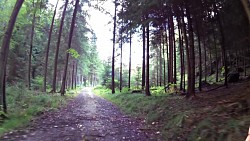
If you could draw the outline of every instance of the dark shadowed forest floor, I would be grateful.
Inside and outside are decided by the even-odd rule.
[[[103,99],[92,94],[91,90],[86,88],[74,100],[70,101],[68,105],[55,112],[47,112],[33,120],[29,125],[24,128],[21,128],[5,134],[0,138],[0,140],[7,141],[89,141],[120,141],[124,140],[129,141],[141,141],[160,140],[157,131],[149,130],[145,130],[144,126],[146,122],[140,119],[132,118],[123,114],[117,107]]]

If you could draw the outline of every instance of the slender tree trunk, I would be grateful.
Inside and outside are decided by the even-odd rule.
[[[169,73],[169,83],[173,83],[174,82],[173,73],[173,56],[174,58],[173,53],[173,34],[172,36],[173,32],[172,33],[173,29],[173,24],[172,26],[173,22],[173,17],[171,16],[169,16],[169,20],[168,24],[169,30],[168,28],[169,32],[169,71],[168,69]]]
[[[4,83],[3,86],[3,112],[6,113],[7,113],[7,108],[6,95],[6,83]],[[2,81],[6,82],[6,71],[4,71],[5,75],[4,73],[4,80]]]
[[[33,8],[35,8],[35,10],[33,14],[32,25],[31,32],[30,47],[29,54],[28,69],[28,89],[31,89],[31,67],[32,57],[33,43],[35,29],[36,15],[36,9],[35,5],[34,0],[33,1]]]
[[[183,48],[182,54],[183,58],[182,57],[183,61],[182,60],[183,64],[183,92],[186,92],[186,83],[185,70],[186,68],[185,63],[185,59],[184,46],[182,46]],[[182,40],[182,42],[183,42],[183,41]]]
[[[159,59],[159,66],[160,64],[159,71],[159,78],[160,76],[159,81],[159,85],[162,86],[162,46],[160,41],[160,46],[159,57],[160,61]]]
[[[71,45],[73,34],[76,21],[77,10],[79,5],[79,0],[76,0],[75,5],[74,11],[72,19],[70,31],[69,36],[68,49],[72,48],[71,47]],[[61,88],[61,95],[63,96],[65,93],[65,84],[67,73],[68,64],[69,58],[69,53],[67,53],[66,60],[66,62],[64,70],[64,74]]]
[[[173,60],[174,58],[173,69],[174,67],[173,74],[173,83],[176,84],[177,84],[177,70],[176,72],[177,67],[177,63],[176,50],[175,34],[175,32],[174,27],[175,29],[174,24],[173,22],[173,32],[172,30],[173,34],[173,45],[174,51],[173,49],[174,53],[174,57]]]
[[[165,23],[165,29],[166,37],[165,35],[166,45],[166,51],[167,57],[166,55],[167,61],[167,71],[168,69],[167,78],[169,84],[170,82],[170,72],[169,61],[170,63],[169,58],[169,50],[168,39],[169,39],[167,35],[167,28]]]
[[[215,61],[216,65],[216,82],[218,82],[219,68],[219,62],[217,61],[219,61],[218,57],[217,46],[216,34],[214,28],[213,31],[213,39],[214,43],[215,55],[216,63]]]
[[[78,73],[77,75],[78,71],[78,63],[76,61],[75,66],[75,75],[74,80],[75,78],[75,84],[74,82],[75,86],[75,90],[77,88],[78,80]]]
[[[117,8],[117,0],[115,0],[115,6],[114,21],[113,36],[113,44],[112,59],[112,94],[116,93],[115,92],[115,42],[116,38],[115,40],[116,32],[116,22],[117,16],[116,18]]]
[[[54,64],[53,80],[52,85],[52,91],[51,91],[52,93],[56,92],[56,86],[57,70],[58,61],[59,51],[60,45],[62,32],[63,28],[64,22],[66,11],[68,4],[69,0],[66,0],[64,8],[62,13],[62,17],[60,22],[59,33],[57,43],[55,55]]]
[[[158,57],[158,53],[159,54],[157,49],[156,63],[155,61],[156,66],[155,64],[156,72],[156,86],[159,86],[159,67],[158,69],[159,64],[158,61],[159,63],[158,59],[159,61]]]
[[[165,46],[164,33],[162,36],[163,50],[163,74],[164,80],[163,78],[164,84],[164,88],[166,85],[166,66],[165,53]],[[166,93],[166,88],[165,91]]]
[[[131,77],[131,55],[132,41],[132,34],[130,31],[129,37],[130,35],[129,40],[130,38],[130,44],[129,57],[129,74],[128,87],[130,91]]]
[[[146,45],[146,35],[145,37],[146,33],[145,29],[146,31],[144,24],[142,28],[143,32],[142,34],[143,42],[143,51],[142,66],[142,90],[144,90],[145,84],[145,71],[146,73],[145,68],[145,63],[146,57],[145,59]]]
[[[184,66],[183,57],[183,39],[181,33],[181,28],[180,17],[177,17],[178,32],[179,36],[179,43],[180,57],[180,61],[181,71],[180,75],[181,73],[180,84],[180,90],[183,90],[183,74],[184,76],[183,71],[183,67],[184,69],[183,64]]]
[[[122,90],[122,75],[123,71],[122,68],[122,64],[123,60],[122,62],[123,56],[123,51],[122,50],[123,46],[123,42],[121,39],[121,47],[120,45],[121,49],[120,52],[121,50],[120,54],[121,52],[120,57],[120,93]],[[121,34],[121,36],[122,36],[122,35]]]
[[[183,24],[183,31],[185,43],[186,53],[187,70],[188,77],[187,82],[188,80],[188,88],[191,82],[190,83],[190,79],[191,81],[190,76],[191,78],[190,73],[190,57],[189,53],[190,55],[189,51],[190,53],[189,48],[189,43],[187,35],[187,29],[186,24],[184,20],[184,13],[183,9],[181,9],[182,13],[181,11],[182,15],[181,20]],[[185,93],[186,84],[186,80],[185,80],[186,78],[184,77],[184,91]],[[190,95],[190,93],[187,93],[187,97],[191,96]],[[185,65],[184,63],[184,66],[186,69]],[[185,75],[185,72],[184,73]]]
[[[46,88],[47,76],[47,71],[48,61],[50,46],[52,33],[54,25],[54,21],[56,14],[56,12],[59,0],[57,0],[56,6],[55,7],[53,16],[52,21],[50,28],[49,34],[47,47],[45,53],[46,51],[45,57],[44,72],[44,77],[43,88],[43,92],[46,92]]]
[[[186,50],[190,50],[186,53],[188,54],[186,55],[190,57],[186,59],[189,61],[188,70],[188,92],[187,97],[189,97],[191,95],[195,96],[195,61],[194,44],[194,40],[193,29],[192,22],[193,24],[189,9],[189,4],[188,0],[186,0],[186,12],[188,23],[189,42],[189,49]]]
[[[210,75],[214,74],[213,73],[212,59],[212,51],[211,46],[209,41],[208,41],[209,55],[210,69]]]
[[[17,0],[11,15],[9,20],[7,28],[4,35],[3,36],[2,44],[1,48],[0,57],[0,92],[0,107],[3,106],[3,108],[6,106],[6,102],[4,105],[4,101],[6,101],[6,96],[5,98],[6,92],[6,86],[5,88],[6,81],[5,77],[6,73],[7,59],[8,59],[9,47],[10,41],[12,34],[16,21],[17,16],[22,5],[24,1],[25,0]],[[3,111],[6,112],[7,112],[7,106],[5,110],[4,108]]]
[[[75,73],[74,75],[75,71],[75,67],[74,60],[72,66],[72,70],[71,83],[71,89],[74,89],[74,77]]]
[[[225,71],[224,82],[224,84],[227,88],[228,84],[227,78],[228,72],[227,58],[226,54],[225,41],[225,40],[223,28],[221,15],[220,14],[217,9],[217,7],[215,3],[213,3],[214,8],[215,12],[217,15],[219,27],[219,29],[221,36],[221,53],[222,51],[223,64]]]
[[[151,96],[150,89],[149,76],[150,78],[149,73],[149,68],[150,62],[149,61],[150,57],[149,59],[150,56],[149,55],[150,51],[149,46],[150,48],[149,42],[150,44],[149,38],[150,40],[149,34],[150,36],[149,31],[150,33],[149,26],[148,24],[147,29],[147,49],[146,54],[147,52],[146,59],[147,59],[146,64],[146,89],[145,93],[146,91],[146,96]]]
[[[205,82],[207,82],[207,54],[206,43],[205,36],[203,36],[203,40],[204,54],[204,64],[205,68],[204,66],[204,72]]]
[[[198,45],[199,59],[199,84],[198,82],[199,86],[198,84],[199,91],[202,91],[201,80],[202,82],[202,57],[201,53],[202,55],[201,50],[201,44],[200,33],[200,29],[197,19],[197,17],[195,17],[196,29],[198,41]]]

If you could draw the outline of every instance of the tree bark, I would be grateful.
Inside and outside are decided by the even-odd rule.
[[[71,89],[74,89],[74,77],[75,73],[74,75],[75,71],[75,64],[73,60],[72,70],[71,83]]]
[[[112,94],[116,93],[115,92],[115,43],[116,37],[115,39],[116,33],[116,22],[117,16],[116,18],[117,10],[117,0],[115,0],[115,6],[114,21],[113,36],[113,44],[112,59],[112,85],[111,83],[112,87]]]
[[[200,33],[201,35],[200,30],[200,26],[199,28],[200,23],[199,25],[198,22],[197,18],[198,18],[196,15],[195,19],[196,29],[198,42],[198,46],[199,60],[199,81],[198,85],[199,83],[198,87],[199,91],[202,91],[201,80],[202,82],[202,56],[201,53],[202,55],[201,50],[201,42]]]
[[[144,90],[145,84],[145,71],[146,73],[145,68],[145,63],[146,57],[145,59],[146,45],[146,35],[145,37],[146,33],[145,29],[146,31],[144,24],[142,28],[143,34],[142,32],[143,44],[143,51],[142,66],[142,90]]]
[[[29,54],[28,69],[28,89],[31,89],[31,67],[32,57],[33,43],[35,28],[36,14],[36,10],[37,12],[35,5],[34,0],[33,1],[33,8],[35,8],[35,10],[33,14],[32,25],[31,32],[30,47]]]
[[[159,66],[160,64],[159,69],[159,86],[162,86],[162,47],[161,42],[160,40],[160,44],[159,57]]]
[[[79,5],[79,0],[76,0],[75,5],[74,11],[72,19],[70,31],[69,36],[68,49],[72,48],[71,47],[71,45],[73,34],[76,21],[77,10]],[[64,74],[61,88],[61,95],[63,96],[65,93],[65,84],[67,73],[68,64],[69,58],[69,53],[67,53],[66,60],[66,62],[64,70]]]
[[[4,102],[6,99],[5,94],[6,96],[6,86],[5,88],[6,81],[5,77],[6,71],[7,62],[9,50],[10,41],[12,34],[16,21],[17,16],[21,8],[24,1],[25,0],[17,0],[15,5],[8,23],[8,25],[4,35],[3,38],[0,55],[0,90],[0,106],[1,106],[5,107]],[[2,109],[5,111],[3,112],[7,112],[7,106],[6,109]]]
[[[46,51],[45,58],[44,73],[44,77],[43,88],[43,92],[46,92],[46,88],[47,76],[47,74],[48,61],[50,46],[52,33],[54,25],[54,22],[56,14],[58,4],[59,0],[57,0],[56,6],[55,7],[53,16],[52,21],[50,28],[49,34],[47,47],[45,53]]]
[[[225,41],[225,40],[223,28],[221,15],[220,14],[215,3],[213,3],[214,9],[216,11],[214,11],[217,15],[219,27],[219,29],[221,36],[221,49],[223,61],[223,65],[225,70],[224,83],[224,84],[227,88],[228,84],[227,78],[228,72],[227,58],[226,54]]]
[[[80,82],[76,80],[78,80],[78,73],[77,75],[78,71],[78,63],[76,61],[75,66],[75,75],[74,79],[75,81],[74,86],[75,84],[75,90],[77,88],[77,84]]]
[[[146,96],[151,96],[150,89],[149,76],[150,78],[149,73],[149,66],[150,64],[149,59],[150,59],[149,56],[150,58],[149,53],[150,53],[149,50],[150,52],[149,46],[150,48],[149,42],[150,44],[149,38],[150,40],[149,34],[150,36],[149,31],[150,33],[149,26],[148,24],[147,26],[147,49],[146,54],[147,52],[146,60],[147,58],[146,65],[146,89],[145,93],[146,91]]]
[[[122,90],[122,64],[123,60],[122,62],[123,56],[123,50],[122,52],[123,45],[123,41],[121,38],[121,44],[120,48],[121,46],[120,50],[121,48],[120,52],[121,50],[120,54],[121,52],[120,57],[120,93]],[[122,37],[122,34],[121,35]]]
[[[173,31],[172,27],[173,28],[172,24],[173,22],[173,18],[171,14],[168,19],[170,20],[168,20],[169,40],[169,63],[168,61],[169,65],[169,70],[168,68],[169,74],[168,72],[169,76],[169,83],[173,83],[174,82],[173,73],[173,34],[172,36],[173,32],[171,31]]]
[[[132,40],[132,34],[130,31],[129,37],[130,35],[129,40],[130,40],[130,44],[129,57],[129,76],[128,85],[129,91],[130,89],[131,85],[130,87],[131,83],[131,54]]]
[[[187,0],[186,1],[186,12],[188,24],[189,41],[189,53],[187,53],[187,56],[189,56],[188,61],[189,59],[189,69],[188,67],[189,72],[188,75],[189,73],[188,82],[188,92],[187,97],[192,96],[190,95],[195,96],[195,60],[194,43],[193,27],[192,23],[193,25],[192,19],[190,13],[189,1]]]
[[[183,39],[181,33],[181,26],[180,17],[177,17],[177,23],[178,29],[179,39],[179,43],[180,57],[180,61],[181,71],[180,76],[181,74],[180,83],[180,90],[183,90],[183,74],[184,76],[183,69],[184,69],[183,64],[184,66],[183,57]]]
[[[164,84],[164,88],[166,85],[166,66],[165,53],[165,46],[164,33],[161,38],[162,38],[163,50],[163,74],[164,80],[163,78]],[[165,91],[166,93],[166,88]]]
[[[243,6],[247,16],[249,23],[250,25],[250,13],[249,2],[246,0],[241,0],[241,2]]]
[[[59,33],[57,43],[55,55],[54,64],[53,80],[52,85],[52,91],[51,91],[52,93],[56,92],[56,86],[57,70],[58,61],[59,51],[60,45],[62,32],[63,28],[64,22],[66,11],[68,4],[69,0],[66,0],[64,8],[62,13],[62,17],[60,22]]]

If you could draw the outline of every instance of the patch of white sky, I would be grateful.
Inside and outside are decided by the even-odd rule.
[[[100,5],[98,5],[106,10],[104,11],[106,11],[112,15],[105,14],[105,12],[102,12],[92,7],[84,6],[83,9],[87,11],[90,16],[87,20],[88,24],[93,31],[96,35],[97,39],[96,43],[99,56],[101,60],[108,60],[108,58],[111,58],[112,54],[113,43],[112,38],[113,40],[113,20],[114,8],[114,4],[111,0],[107,0],[109,1],[104,2]],[[134,34],[132,37],[132,69],[136,69],[136,66],[141,66],[142,58],[142,44],[140,40],[140,38],[138,34]],[[129,63],[129,43],[124,43],[123,46],[123,62],[127,67]],[[120,63],[120,55],[116,57],[116,67],[119,67],[118,63]],[[120,54],[120,50],[118,42],[116,45],[116,54]],[[50,3],[55,6],[57,1],[58,0],[49,0]],[[95,0],[91,1],[92,6],[93,5],[97,4],[98,0]],[[63,1],[61,0],[59,2],[59,6],[57,7],[62,7]],[[126,69],[128,68],[123,68]]]

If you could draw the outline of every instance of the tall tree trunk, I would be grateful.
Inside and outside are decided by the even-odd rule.
[[[132,34],[130,31],[129,37],[130,35],[129,40],[130,40],[130,44],[129,57],[129,74],[128,87],[130,91],[131,77],[131,56],[132,42]]]
[[[117,10],[117,0],[115,0],[114,4],[115,2],[115,6],[114,21],[113,36],[113,44],[112,59],[112,85],[111,83],[112,87],[112,94],[116,93],[115,92],[115,42],[116,38],[115,40],[116,32],[116,22],[117,16],[116,18]]]
[[[159,66],[158,68],[159,64],[158,61],[159,63],[158,59],[159,61],[158,57],[158,53],[159,54],[157,49],[157,53],[156,60],[155,59],[156,63],[155,61],[156,66],[155,64],[156,72],[156,86],[159,86]]]
[[[243,6],[248,19],[250,25],[250,11],[249,4],[250,2],[247,0],[241,0],[241,2]]]
[[[167,71],[168,69],[167,78],[169,84],[170,82],[170,72],[169,61],[170,63],[169,58],[169,48],[168,39],[169,39],[167,35],[167,28],[165,23],[165,29],[166,37],[165,35],[166,45],[166,52],[167,56],[166,54],[167,62]]]
[[[50,46],[52,33],[54,25],[55,15],[56,17],[56,12],[59,0],[57,0],[56,6],[55,7],[53,16],[52,21],[50,28],[49,34],[47,47],[45,53],[46,51],[45,57],[44,72],[44,77],[43,88],[43,92],[46,92],[46,88],[47,76],[47,71],[48,61]]]
[[[5,86],[6,82],[6,69],[8,56],[9,50],[10,41],[12,34],[16,21],[17,16],[19,12],[24,1],[25,0],[17,0],[11,15],[9,20],[7,28],[3,37],[1,49],[0,56],[0,92],[0,107],[2,107],[5,108],[3,110],[4,112],[8,112],[7,111],[6,102],[4,105],[4,101],[6,101],[6,88]]]
[[[145,63],[146,57],[145,59],[146,45],[146,33],[145,29],[146,31],[144,24],[142,27],[143,34],[142,32],[143,44],[143,51],[142,66],[142,90],[144,90],[145,84],[145,71],[146,73],[145,69],[146,71],[145,67]]]
[[[182,58],[183,60],[182,60],[182,63],[183,63],[183,92],[186,92],[186,77],[185,76],[186,73],[185,74],[186,66],[185,66],[185,53],[184,53],[184,46],[182,46],[183,47],[182,55],[183,57]],[[184,41],[181,41],[184,42]],[[183,39],[182,39],[183,40]],[[183,44],[183,43],[182,43]]]
[[[74,11],[72,19],[70,31],[69,36],[68,49],[72,48],[71,47],[71,45],[73,34],[76,21],[77,10],[79,5],[79,0],[76,0],[75,5]],[[67,53],[66,60],[66,62],[64,70],[64,74],[61,88],[61,95],[63,96],[65,93],[65,84],[67,73],[68,64],[69,58],[69,53]]]
[[[7,113],[7,108],[6,95],[6,83],[4,83],[3,86],[3,112],[6,113]],[[4,80],[2,81],[6,82],[6,71],[4,71],[5,75],[4,73]]]
[[[78,77],[78,73],[77,75],[78,71],[78,63],[76,61],[75,66],[75,75],[74,79],[75,81],[74,86],[75,84],[75,90],[77,88],[77,84],[79,84]]]
[[[215,3],[213,3],[214,9],[216,11],[214,11],[217,15],[219,27],[219,29],[221,36],[221,49],[223,61],[223,64],[225,72],[224,80],[224,84],[227,88],[228,84],[227,78],[228,72],[227,58],[226,54],[225,41],[225,40],[223,28],[221,15],[220,14]]]
[[[69,0],[66,0],[64,8],[62,13],[62,17],[60,22],[59,33],[57,43],[55,55],[54,64],[53,80],[52,85],[52,91],[51,91],[52,93],[56,92],[56,86],[57,70],[58,61],[59,51],[60,45],[62,32],[63,28],[64,22],[66,11],[68,4]]]
[[[169,32],[169,71],[168,69],[169,73],[169,83],[173,83],[174,82],[173,73],[173,56],[174,58],[173,53],[173,29],[174,31],[173,27],[172,23],[173,25],[173,18],[171,14],[168,19],[169,19],[168,24],[169,30],[168,28]]]
[[[147,53],[146,57],[147,61],[146,62],[146,88],[145,93],[146,91],[146,96],[151,96],[150,89],[149,76],[150,78],[149,73],[149,67],[150,63],[149,61],[150,57],[149,59],[150,56],[149,54],[150,52],[150,48],[149,50],[150,44],[149,46],[150,40],[149,42],[150,39],[149,34],[150,36],[149,31],[150,33],[149,26],[148,24],[147,27],[147,49],[146,53]]]
[[[174,56],[173,60],[174,58],[173,69],[173,83],[176,84],[177,84],[177,70],[176,72],[177,68],[177,64],[176,49],[175,34],[175,30],[174,23],[172,23],[173,27],[172,31],[173,29],[172,33],[173,31],[172,35],[173,33],[173,47],[174,51],[173,49]]]
[[[195,60],[194,43],[193,27],[192,23],[193,25],[192,19],[190,13],[189,0],[186,0],[186,12],[188,23],[189,42],[189,53],[187,53],[187,56],[189,56],[189,66],[188,71],[189,69],[188,74],[189,74],[188,81],[188,92],[187,97],[191,96],[189,95],[195,96]]]
[[[213,37],[214,47],[215,53],[215,57],[216,61],[215,59],[216,71],[216,82],[218,82],[219,68],[219,62],[217,48],[217,43],[215,30],[213,28]]]
[[[35,10],[33,14],[32,24],[31,31],[30,47],[29,54],[28,69],[28,89],[31,89],[31,67],[32,57],[33,43],[35,28],[36,14],[37,9],[36,9],[35,5],[34,0],[33,1],[33,8],[35,8]]]
[[[74,77],[75,73],[74,75],[75,71],[75,65],[74,60],[72,66],[72,70],[71,83],[71,89],[74,89]]]
[[[123,56],[123,50],[122,52],[123,44],[123,40],[121,40],[121,47],[120,45],[121,49],[120,52],[121,50],[120,54],[121,52],[120,57],[120,93],[122,90],[122,72],[123,74],[122,70],[123,72],[122,68],[122,64],[123,60],[122,62]],[[121,34],[121,36],[122,36],[122,35]]]
[[[160,58],[159,63],[160,67],[159,68],[159,85],[162,86],[162,47],[161,42],[160,40],[160,45],[159,56],[159,60]]]
[[[177,17],[177,23],[178,29],[179,39],[179,43],[180,57],[180,61],[181,71],[180,76],[181,74],[180,83],[180,90],[183,90],[183,74],[184,76],[183,71],[183,67],[184,69],[183,64],[184,66],[183,57],[183,39],[181,33],[181,26],[180,17]]]
[[[188,86],[190,83],[190,79],[191,81],[190,76],[191,78],[190,73],[190,57],[189,53],[190,55],[189,51],[190,53],[189,48],[189,43],[187,35],[187,29],[186,24],[184,20],[185,16],[184,18],[184,12],[182,8],[181,11],[182,15],[181,20],[183,24],[183,30],[182,28],[185,42],[186,54],[187,70],[188,77],[187,82],[188,80]],[[186,89],[185,90],[186,86],[186,82],[185,78],[186,79],[184,75],[184,93]],[[187,93],[187,97],[191,96],[189,95],[191,94]],[[185,58],[183,57],[183,61],[184,60],[183,62],[186,62],[185,61],[184,59]],[[185,66],[185,63],[184,66],[185,68],[183,69],[185,70],[186,67]],[[184,56],[184,51],[183,54],[183,55]],[[185,75],[185,72],[184,73]]]
[[[207,82],[207,54],[206,43],[205,36],[203,36],[203,40],[204,54],[204,67],[205,65],[204,70],[204,74],[205,82]]]
[[[214,74],[213,73],[212,59],[212,51],[211,46],[209,40],[208,42],[209,56],[210,70],[210,75]]]
[[[164,33],[161,38],[162,38],[163,50],[163,74],[164,80],[163,78],[164,84],[164,88],[166,85],[166,66],[165,53],[165,46]],[[166,88],[165,91],[166,93]]]
[[[199,58],[199,81],[198,85],[199,83],[198,87],[199,91],[202,91],[201,80],[202,82],[202,62],[201,47],[201,42],[200,33],[200,29],[197,19],[198,18],[196,15],[195,19],[196,29],[198,42],[198,46]]]

